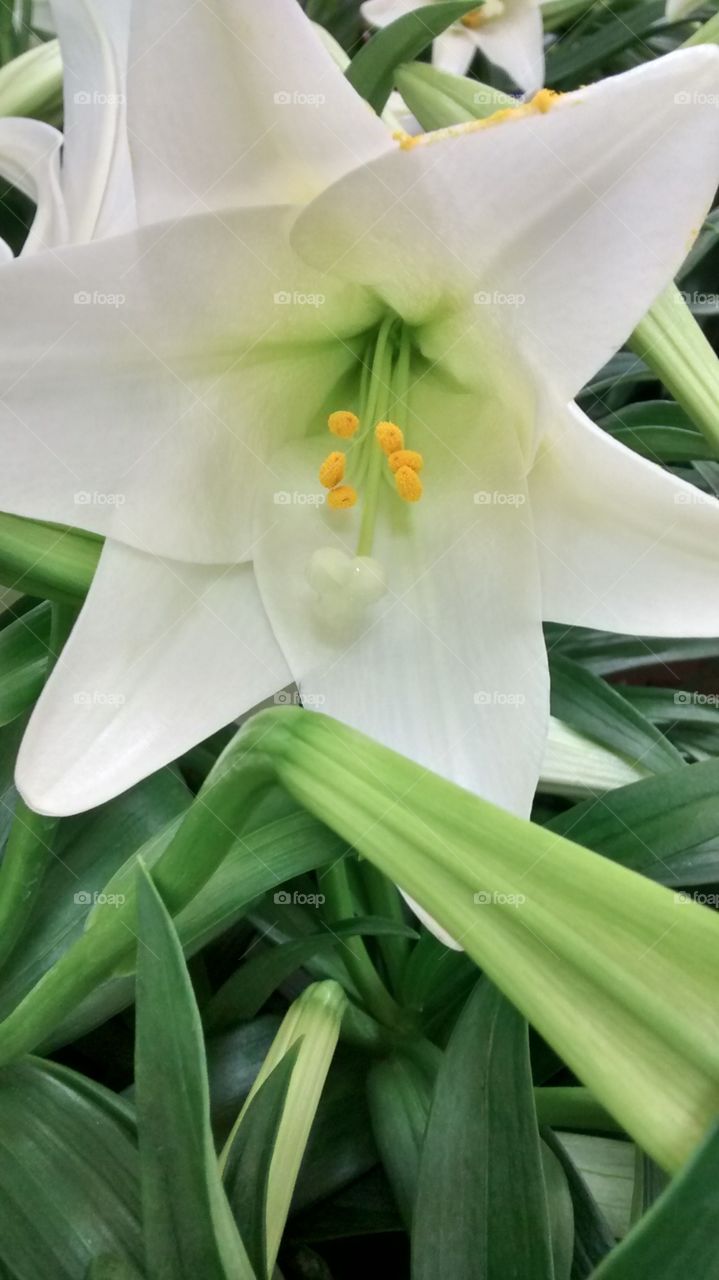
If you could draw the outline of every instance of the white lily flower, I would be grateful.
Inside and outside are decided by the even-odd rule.
[[[30,721],[18,763],[18,786],[33,809],[62,814],[94,806],[123,790],[294,679],[306,701],[518,813],[529,811],[548,732],[548,680],[541,618],[649,634],[716,634],[719,504],[612,441],[568,403],[632,330],[675,272],[713,196],[718,118],[706,89],[716,83],[719,51],[686,50],[568,96],[399,145],[347,85],[293,0],[192,7],[160,0],[137,11],[128,95],[137,206],[148,225],[121,236],[15,261],[3,269],[5,338],[0,391],[0,509],[87,528],[108,538],[82,614]],[[398,419],[410,457],[389,460],[374,436],[377,421]]]
[[[541,87],[544,81],[544,37],[540,0],[486,0],[483,4],[452,25],[433,41],[432,62],[440,69],[462,75],[466,73],[478,49],[489,59],[508,73],[521,89],[531,92]],[[382,28],[409,13],[419,9],[434,0],[366,0],[361,6],[362,15],[371,26]]]
[[[129,0],[52,0],[51,7],[61,47],[68,52],[64,66],[63,93],[63,132],[36,120],[13,116],[0,119],[0,173],[36,202],[37,210],[30,233],[23,249],[24,256],[64,244],[81,242],[119,233],[137,224],[125,117],[127,46],[129,23]],[[41,69],[53,50],[43,45],[23,57],[38,62]],[[4,71],[16,78],[12,62]],[[6,250],[3,261],[12,255]]]

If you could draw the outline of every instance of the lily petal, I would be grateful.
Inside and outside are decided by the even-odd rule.
[[[314,265],[372,286],[404,317],[419,323],[473,298],[507,327],[507,346],[516,341],[567,402],[620,346],[679,267],[709,205],[716,186],[719,115],[713,102],[719,68],[718,49],[702,47],[677,52],[557,100],[546,113],[520,108],[517,117],[468,125],[431,135],[344,178],[300,215],[292,239],[299,252]]]
[[[52,9],[63,55],[64,85],[63,189],[69,218],[69,240],[83,242],[131,229],[137,221],[126,122],[126,81],[131,0],[53,0]]]
[[[352,338],[377,314],[377,303],[362,292],[312,273],[288,250],[287,227],[294,214],[289,210],[250,210],[222,216],[200,215],[115,238],[16,261],[3,268],[4,304],[0,321],[4,354],[0,379],[0,510],[80,526],[157,554],[209,563],[239,562],[248,558],[256,531],[251,507],[259,477],[278,441],[302,434],[353,358]]]
[[[469,69],[474,58],[477,45],[470,32],[463,27],[453,26],[434,39],[432,49],[432,61],[433,65],[447,72],[459,75],[465,75]]]
[[[23,252],[28,254],[63,241],[67,233],[66,214],[60,180],[60,152],[63,141],[62,135],[53,127],[36,120],[21,118],[0,119],[0,174],[36,203],[36,212]]]
[[[264,605],[307,707],[333,715],[512,811],[527,814],[533,796],[544,749],[548,711],[546,657],[540,625],[537,569],[519,448],[481,430],[469,433],[466,425],[478,408],[471,398],[424,384],[409,435],[425,459],[425,497],[411,509],[400,502],[389,485],[380,500],[380,520],[372,554],[385,568],[390,589],[373,610],[345,628],[334,607],[342,608],[342,587],[329,603],[329,617],[320,611],[306,575],[313,552],[325,544],[355,555],[359,510],[337,513],[311,503],[311,495],[322,496],[315,477],[320,438],[293,445],[275,464],[289,477],[305,476],[306,502],[283,507],[281,517],[256,547],[255,568]],[[442,425],[442,440],[429,427]]]
[[[545,619],[618,632],[662,636],[714,636],[719,634],[719,596],[717,592],[717,546],[719,542],[719,502],[621,445],[595,425],[575,406],[558,410],[528,479],[540,560]]]
[[[18,758],[16,782],[27,803],[37,812],[64,815],[96,807],[170,761],[286,684],[290,676],[266,619],[250,566],[200,566],[164,561],[108,541],[81,616],[32,715]]]
[[[155,0],[133,7],[129,85],[129,120],[139,208],[142,221],[175,216],[195,209],[281,203],[303,203],[351,168],[383,154],[392,144],[386,128],[351,87],[327,52],[296,0],[217,0],[189,5],[183,0]]]
[[[701,7],[701,0],[666,0],[665,15],[667,21],[676,22],[689,15],[696,10]]]
[[[542,17],[538,0],[503,0],[504,10],[501,17],[468,31],[475,44],[487,58],[507,72],[518,86],[527,92],[531,92],[541,87],[544,82],[544,37]]]

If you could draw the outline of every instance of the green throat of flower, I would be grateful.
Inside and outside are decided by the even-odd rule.
[[[411,334],[397,317],[387,316],[376,331],[363,366],[358,411],[336,410],[328,416],[328,431],[346,443],[346,448],[330,451],[319,467],[319,480],[328,491],[327,504],[338,520],[361,501],[362,513],[354,561],[336,547],[323,547],[314,552],[308,573],[310,583],[324,600],[341,587],[345,604],[361,608],[376,602],[387,590],[383,568],[372,556],[380,501],[384,485],[393,487],[392,499],[414,504],[422,498],[423,488],[419,473],[424,465],[422,455],[404,445],[410,372]]]

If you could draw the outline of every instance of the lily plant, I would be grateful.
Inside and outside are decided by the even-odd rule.
[[[548,675],[541,620],[656,635],[716,635],[719,503],[616,443],[573,406],[573,397],[621,344],[675,273],[703,219],[717,182],[717,49],[685,50],[563,98],[549,94],[485,120],[412,139],[392,136],[345,80],[294,0],[197,5],[162,0],[132,9],[126,101],[136,228],[121,234],[31,254],[4,265],[0,506],[11,513],[83,528],[106,539],[86,604],[28,724],[16,777],[26,803],[41,813],[68,814],[103,803],[295,680],[305,705],[328,713],[516,813],[529,811],[548,732]]]
[[[540,0],[485,0],[482,4],[451,26],[433,41],[432,62],[440,69],[462,75],[466,73],[477,51],[481,51],[488,59],[504,70],[521,89],[533,92],[544,83],[544,35]],[[433,0],[365,0],[361,7],[362,16],[372,27],[383,28],[408,13],[421,9]]]

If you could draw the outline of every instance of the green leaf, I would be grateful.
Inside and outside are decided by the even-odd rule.
[[[300,1042],[296,1041],[266,1078],[255,1094],[236,1132],[228,1152],[223,1181],[239,1232],[246,1246],[251,1263],[257,1276],[268,1276],[267,1253],[267,1204],[270,1170],[282,1114],[292,1073],[299,1053]]]
[[[95,1259],[91,1264],[87,1272],[86,1280],[142,1280],[141,1273],[117,1255],[105,1254]]]
[[[675,463],[700,459],[713,459],[716,455],[714,449],[694,426],[687,412],[671,400],[650,400],[627,405],[600,420],[598,424],[616,439],[641,455],[659,463]]]
[[[323,949],[336,947],[345,937],[360,936],[418,938],[417,932],[412,928],[376,918],[356,918],[351,920],[335,922],[322,933],[317,933],[252,957],[233,974],[214,995],[207,1008],[204,1020],[208,1031],[215,1032],[232,1025],[237,1021],[252,1018],[282,982]]]
[[[104,1251],[119,1254],[140,1265],[142,1257],[138,1163],[134,1132],[125,1109],[110,1092],[66,1069],[30,1057],[0,1071],[0,1259],[15,1280],[36,1280],[40,1277],[69,1280],[84,1276],[93,1258]]]
[[[635,1149],[631,1143],[611,1138],[563,1132],[557,1135],[561,1144],[577,1168],[606,1219],[613,1236],[617,1238],[626,1234],[630,1224],[634,1181]]]
[[[475,8],[476,4],[445,0],[441,3],[423,5],[420,12],[415,11],[407,14],[376,33],[356,54],[345,73],[349,81],[359,94],[366,99],[378,114],[382,114],[393,88],[396,69],[403,63],[413,60],[440,34],[454,22]]]
[[[562,1165],[572,1200],[574,1231],[574,1242],[571,1280],[587,1280],[593,1273],[595,1267],[614,1245],[614,1237],[604,1216],[592,1194],[566,1149],[550,1129],[542,1128],[543,1141],[552,1151]]]
[[[674,887],[707,883],[719,877],[719,760],[695,765],[622,787],[605,795],[600,806],[593,799],[582,802],[549,821],[547,828],[650,878]]]
[[[60,525],[51,525],[0,513],[0,583],[19,591],[64,603],[75,604],[82,600],[89,589],[97,564],[102,546],[100,539]]]
[[[282,1023],[222,1154],[220,1166],[225,1167],[234,1141],[259,1090],[291,1048],[297,1044],[297,1053],[273,1150],[266,1196],[266,1228],[268,1273],[272,1275],[302,1159],[338,1038],[347,999],[338,984],[330,980],[309,986],[290,1008]]]
[[[570,1280],[574,1249],[574,1220],[573,1203],[563,1165],[550,1147],[542,1139],[540,1149],[549,1218],[554,1280]]]
[[[432,1085],[425,1073],[409,1056],[400,1053],[375,1065],[368,1075],[367,1088],[375,1141],[407,1230],[411,1231],[422,1148],[432,1095]]]
[[[548,51],[546,79],[548,84],[564,87],[573,87],[587,75],[596,77],[596,69],[628,47],[643,40],[648,34],[656,21],[664,16],[664,0],[641,0],[639,3],[602,23],[598,29],[585,35],[586,21],[578,24],[570,34],[557,41]]]
[[[395,79],[396,85],[407,106],[425,131],[431,131],[486,117],[503,108],[518,105],[517,99],[476,80],[452,74],[425,63],[409,62],[397,68]]]
[[[505,1280],[519,1274],[523,1280],[554,1280],[548,1206],[532,1088],[526,1023],[490,982],[482,978],[459,1019],[440,1066],[421,1159],[412,1241],[413,1280],[433,1280],[444,1274],[455,1280]]]
[[[719,1256],[716,1245],[716,1228],[719,1211],[719,1129],[715,1125],[691,1160],[619,1246],[604,1261],[595,1273],[596,1280],[634,1280],[645,1276],[655,1280],[675,1280],[678,1275],[695,1276],[705,1280],[716,1280],[719,1275]]]
[[[169,915],[148,874],[141,869],[138,874],[138,937],[136,1057],[135,1076],[147,1269],[154,1280],[253,1280],[254,1276],[222,1186],[210,1130],[208,1088],[200,1021],[183,955]]]
[[[719,977],[719,918],[694,902],[678,902],[668,890],[543,828],[516,818],[327,717],[288,707],[259,713],[241,730],[240,741],[250,756],[272,767],[294,797],[326,822],[422,905],[465,949],[525,1015],[599,1101],[663,1168],[675,1169],[689,1153],[719,1106],[719,1040],[717,1036],[717,981]]]
[[[32,705],[42,689],[48,668],[51,609],[49,604],[45,603],[32,609],[0,631],[0,725],[5,725]]]
[[[605,747],[620,754],[648,771],[660,773],[680,767],[684,764],[682,756],[663,734],[635,708],[622,697],[621,693],[571,659],[553,655],[550,659],[551,691],[551,710],[553,715]]]

